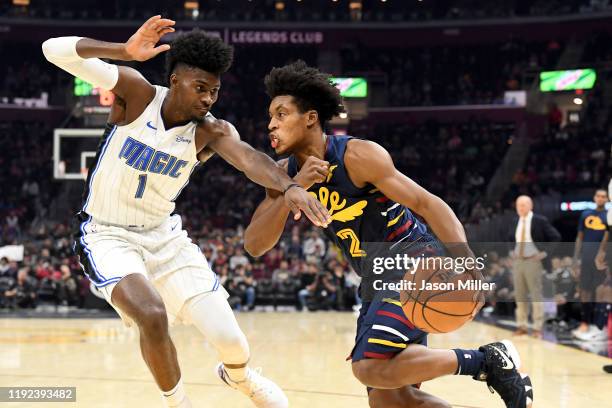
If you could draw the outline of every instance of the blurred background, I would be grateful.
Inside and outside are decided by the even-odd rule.
[[[596,188],[606,189],[611,176],[612,9],[607,0],[501,0],[493,2],[466,0],[201,0],[185,1],[137,0],[2,0],[0,8],[0,316],[92,316],[112,314],[105,302],[94,294],[71,249],[71,218],[79,207],[84,177],[98,141],[102,129],[114,97],[50,65],[41,54],[41,43],[50,36],[77,35],[123,43],[145,19],[157,13],[177,20],[177,33],[201,29],[235,46],[235,64],[222,78],[222,89],[212,114],[234,123],[244,140],[273,156],[267,133],[267,104],[262,78],[274,66],[301,59],[333,75],[345,98],[348,114],[330,123],[329,134],[348,134],[371,139],[387,147],[400,170],[453,207],[474,242],[498,241],[515,213],[514,201],[520,193],[532,196],[537,213],[547,216],[566,242],[574,242],[580,211],[596,207],[592,201]],[[242,233],[265,192],[219,158],[213,158],[197,171],[176,204],[183,223],[231,294],[230,302],[236,310],[347,310],[358,309],[358,277],[322,234],[305,223],[289,222],[281,243],[261,258],[253,259],[243,251]],[[572,345],[570,330],[577,326],[581,314],[571,305],[577,298],[577,271],[572,269],[571,249],[555,255],[545,273],[547,336]],[[503,292],[493,294],[481,318],[512,328],[513,321],[512,261],[502,252],[491,262],[491,275]],[[134,65],[153,84],[166,84],[162,56]],[[605,346],[588,344],[584,347],[605,355]]]

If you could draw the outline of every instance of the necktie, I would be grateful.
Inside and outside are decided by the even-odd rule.
[[[521,217],[520,222],[521,226],[520,227],[520,233],[519,252],[518,254],[520,259],[524,256],[524,242],[526,238],[525,218]]]

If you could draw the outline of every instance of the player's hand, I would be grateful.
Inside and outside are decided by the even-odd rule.
[[[329,172],[329,162],[317,158],[313,156],[309,156],[298,173],[294,178],[304,189],[308,189],[313,185],[325,181]]]
[[[130,60],[143,61],[153,58],[160,53],[170,49],[170,45],[164,44],[155,46],[164,35],[175,31],[174,27],[175,21],[168,19],[163,19],[159,14],[148,19],[128,40],[125,44],[125,51]]]
[[[535,259],[539,261],[540,261],[546,258],[548,254],[544,251],[540,251],[535,255]]]
[[[595,258],[595,264],[597,269],[600,270],[605,270],[607,267],[607,263],[605,259],[605,255],[606,255],[604,251],[598,251],[598,252]]]
[[[294,219],[296,220],[300,219],[302,210],[307,217],[315,226],[327,227],[331,221],[331,217],[327,209],[315,198],[304,189],[296,185],[296,186],[289,188],[284,195],[285,202],[294,214]]]

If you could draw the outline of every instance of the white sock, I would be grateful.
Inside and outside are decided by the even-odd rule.
[[[230,379],[235,382],[241,382],[245,380],[246,378],[247,366],[246,366],[239,368],[228,368],[224,363],[224,368]]]
[[[189,399],[186,395],[182,380],[182,378],[180,378],[175,387],[168,391],[161,391],[162,397],[166,407],[173,408],[191,408],[192,406]]]

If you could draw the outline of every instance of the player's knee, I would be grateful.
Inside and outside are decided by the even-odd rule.
[[[418,406],[421,408],[452,408],[452,406],[448,403],[444,401],[434,397],[431,399],[425,400],[421,402]]]
[[[161,305],[152,305],[143,309],[135,319],[136,322],[141,331],[141,334],[147,335],[148,334],[158,337],[163,337],[168,331],[168,321],[166,311],[164,305],[160,304]]]
[[[397,405],[394,405],[387,402],[378,400],[379,399],[371,398],[370,396],[368,403],[369,407],[372,408],[401,408]]]
[[[365,386],[375,388],[398,388],[404,385],[399,383],[397,378],[386,368],[388,360],[363,359],[352,364],[352,370],[355,377]]]
[[[249,357],[249,346],[245,336],[241,331],[228,333],[223,333],[223,335],[214,342],[217,346],[219,352],[224,362],[239,363],[248,361]]]
[[[248,343],[244,334],[242,332],[231,335],[225,341],[226,347],[229,353],[236,355],[245,355],[248,359],[249,352],[249,348]]]

